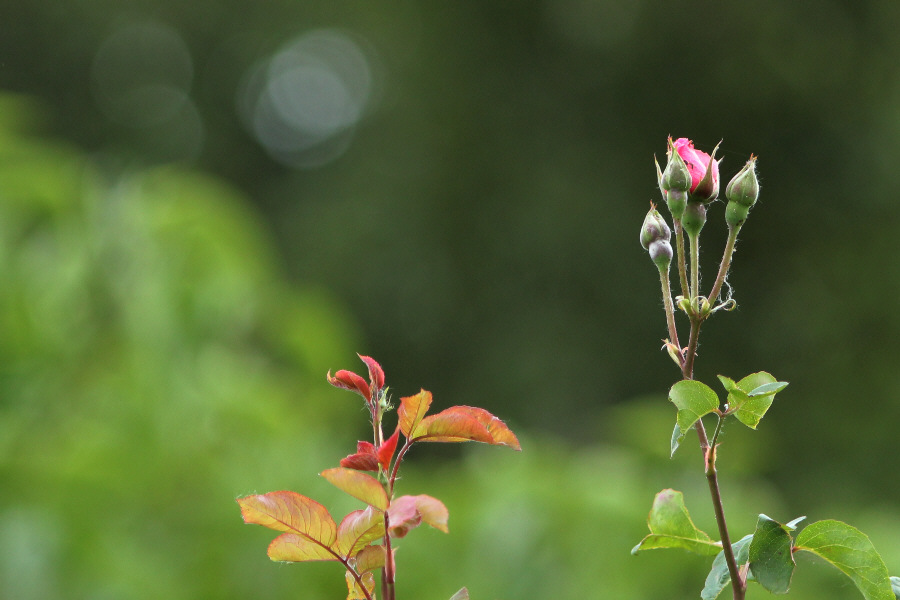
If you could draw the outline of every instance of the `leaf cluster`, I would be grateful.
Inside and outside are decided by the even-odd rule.
[[[466,406],[454,406],[431,416],[432,394],[424,389],[415,395],[401,398],[396,429],[388,439],[382,438],[382,418],[391,405],[387,398],[383,372],[379,364],[369,357],[360,357],[369,368],[369,380],[348,371],[339,371],[327,379],[336,387],[351,391],[363,397],[373,419],[374,443],[359,441],[356,452],[341,460],[341,466],[325,470],[320,474],[334,486],[367,505],[364,509],[352,511],[337,524],[326,508],[314,500],[292,491],[276,491],[237,499],[244,521],[282,532],[268,546],[268,556],[275,562],[337,561],[345,568],[348,588],[347,600],[375,600],[375,571],[381,570],[382,592],[387,600],[393,600],[394,554],[390,540],[403,537],[423,523],[447,533],[449,512],[441,500],[424,494],[395,496],[394,488],[402,461],[410,447],[417,442],[457,442],[474,441],[521,450],[517,437],[502,421],[484,409]],[[464,587],[453,598],[459,600],[469,597]]]

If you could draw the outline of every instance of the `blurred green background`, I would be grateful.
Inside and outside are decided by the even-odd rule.
[[[476,598],[697,598],[710,561],[673,551],[630,556],[655,493],[666,486],[681,489],[698,525],[715,530],[696,449],[667,454],[674,412],[664,395],[679,374],[658,347],[666,332],[655,272],[636,236],[649,203],[659,198],[652,158],[664,156],[666,135],[691,137],[702,150],[723,140],[725,180],[757,153],[763,191],[740,240],[731,279],[740,310],[715,317],[703,330],[697,375],[708,382],[765,369],[790,383],[756,433],[734,426],[726,431],[720,461],[725,499],[736,539],[751,531],[759,511],[784,522],[799,515],[846,520],[869,533],[893,574],[900,574],[900,485],[895,432],[900,418],[897,191],[900,179],[900,4],[895,0],[726,3],[575,0],[416,2],[333,1],[0,0],[0,548],[0,596],[7,598],[340,598],[346,587],[335,564],[277,566],[264,556],[270,532],[241,525],[236,495],[290,488],[320,500],[337,514],[358,507],[315,475],[349,453],[368,428],[358,402],[324,383],[327,369],[363,369],[355,351],[380,360],[396,397],[430,388],[438,408],[464,403],[487,408],[519,432],[525,451],[437,445],[411,453],[400,492],[435,494],[451,509],[450,535],[418,530],[399,545],[400,597],[445,599],[465,584]],[[793,586],[796,598],[855,598],[857,592],[835,570],[802,560]],[[725,235],[719,202],[704,233],[703,264],[710,284]]]

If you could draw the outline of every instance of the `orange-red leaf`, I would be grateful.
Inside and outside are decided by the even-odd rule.
[[[325,470],[320,474],[338,488],[352,496],[376,508],[383,510],[387,508],[389,503],[387,495],[381,483],[375,478],[360,471],[341,467]]]
[[[374,510],[370,505],[365,509],[352,512],[345,517],[338,527],[335,548],[340,555],[347,558],[355,555],[372,542],[384,536],[384,516],[382,512]]]
[[[378,362],[367,356],[358,355],[360,358],[367,366],[370,379],[370,385],[374,388],[380,390],[384,388],[385,378],[384,372]]]
[[[454,410],[465,413],[479,421],[488,431],[493,439],[490,443],[496,445],[506,445],[520,452],[521,447],[517,438],[504,422],[486,410],[477,407],[461,406],[453,407]]]
[[[333,386],[358,393],[363,396],[366,400],[371,400],[371,392],[368,383],[360,376],[352,372],[345,370],[340,370],[332,377],[329,370],[327,377],[328,382]]]
[[[439,413],[425,418],[416,429],[413,437],[414,441],[451,442],[476,441],[496,445],[507,445],[517,450],[521,450],[520,444],[511,430],[500,420],[484,409],[465,406],[454,406]]]
[[[399,427],[401,431],[408,439],[412,437],[412,434],[422,420],[429,409],[432,401],[432,394],[424,389],[414,396],[405,397],[401,398],[401,403],[398,409]]]
[[[359,441],[357,447],[357,452],[342,459],[339,464],[343,467],[360,470],[377,472],[379,463],[376,454],[374,445],[365,441]]]
[[[395,499],[388,510],[390,533],[392,537],[403,537],[411,530],[423,522],[446,533],[448,532],[447,524],[449,516],[446,506],[440,501],[428,495],[411,496],[407,495]]]
[[[399,437],[400,429],[398,427],[392,436],[383,442],[376,452],[378,460],[386,473],[389,470],[391,461],[395,452]]]

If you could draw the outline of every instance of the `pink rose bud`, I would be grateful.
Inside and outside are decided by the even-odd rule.
[[[717,198],[719,190],[719,174],[718,163],[715,159],[716,147],[711,155],[694,148],[692,141],[686,138],[679,138],[673,144],[674,148],[686,165],[691,177],[690,191],[693,198],[707,203]]]

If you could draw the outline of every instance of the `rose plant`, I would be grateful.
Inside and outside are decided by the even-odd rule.
[[[658,548],[680,548],[715,559],[700,595],[702,600],[713,600],[730,585],[734,600],[744,599],[749,581],[754,581],[772,593],[788,593],[795,565],[794,555],[800,551],[815,554],[847,575],[867,600],[900,600],[900,578],[892,577],[868,537],[856,528],[837,520],[816,521],[797,531],[805,516],[782,523],[760,513],[755,530],[734,542],[727,523],[718,476],[719,438],[725,424],[735,421],[755,430],[786,384],[763,370],[737,380],[721,375],[717,376],[724,390],[724,400],[711,387],[694,379],[694,368],[701,326],[714,312],[733,309],[736,304],[730,293],[724,300],[719,298],[730,268],[737,237],[760,193],[754,155],[726,186],[725,218],[729,233],[715,281],[708,295],[700,294],[699,265],[699,235],[706,221],[707,207],[717,199],[719,191],[719,161],[715,158],[718,145],[710,155],[695,148],[689,138],[668,139],[666,169],[656,164],[657,179],[662,197],[671,214],[672,228],[653,204],[641,227],[640,241],[659,271],[668,335],[663,345],[681,373],[681,379],[670,388],[667,398],[676,406],[676,420],[670,444],[672,456],[692,430],[697,435],[719,536],[718,541],[694,525],[680,492],[667,488],[656,495],[648,519],[650,533],[635,546],[631,553]],[[673,298],[668,270],[674,257],[677,264],[681,294]],[[680,345],[675,310],[685,315],[688,323],[687,346]],[[711,421],[713,435],[708,434],[704,419]],[[670,242],[673,228],[676,236],[674,251]],[[685,249],[684,235],[688,237],[688,253]]]
[[[407,535],[411,530],[424,523],[444,532],[448,531],[448,509],[440,500],[424,494],[395,496],[395,487],[402,461],[413,444],[420,442],[454,442],[475,441],[521,449],[517,436],[500,420],[484,409],[458,405],[430,415],[432,396],[427,390],[401,399],[397,412],[397,423],[391,436],[384,436],[384,415],[393,408],[382,368],[375,360],[367,356],[359,356],[368,369],[368,379],[345,369],[327,375],[327,381],[335,387],[353,392],[362,397],[371,420],[373,441],[359,441],[355,451],[340,461],[340,466],[324,470],[321,475],[334,486],[365,504],[365,508],[351,512],[337,524],[324,506],[306,496],[290,491],[276,491],[237,499],[245,523],[262,525],[281,533],[268,546],[268,556],[275,562],[333,561],[343,566],[348,589],[347,600],[375,600],[375,572],[380,572],[381,596],[384,600],[395,600],[396,567],[393,540]],[[468,591],[463,587],[450,600],[466,600]]]

